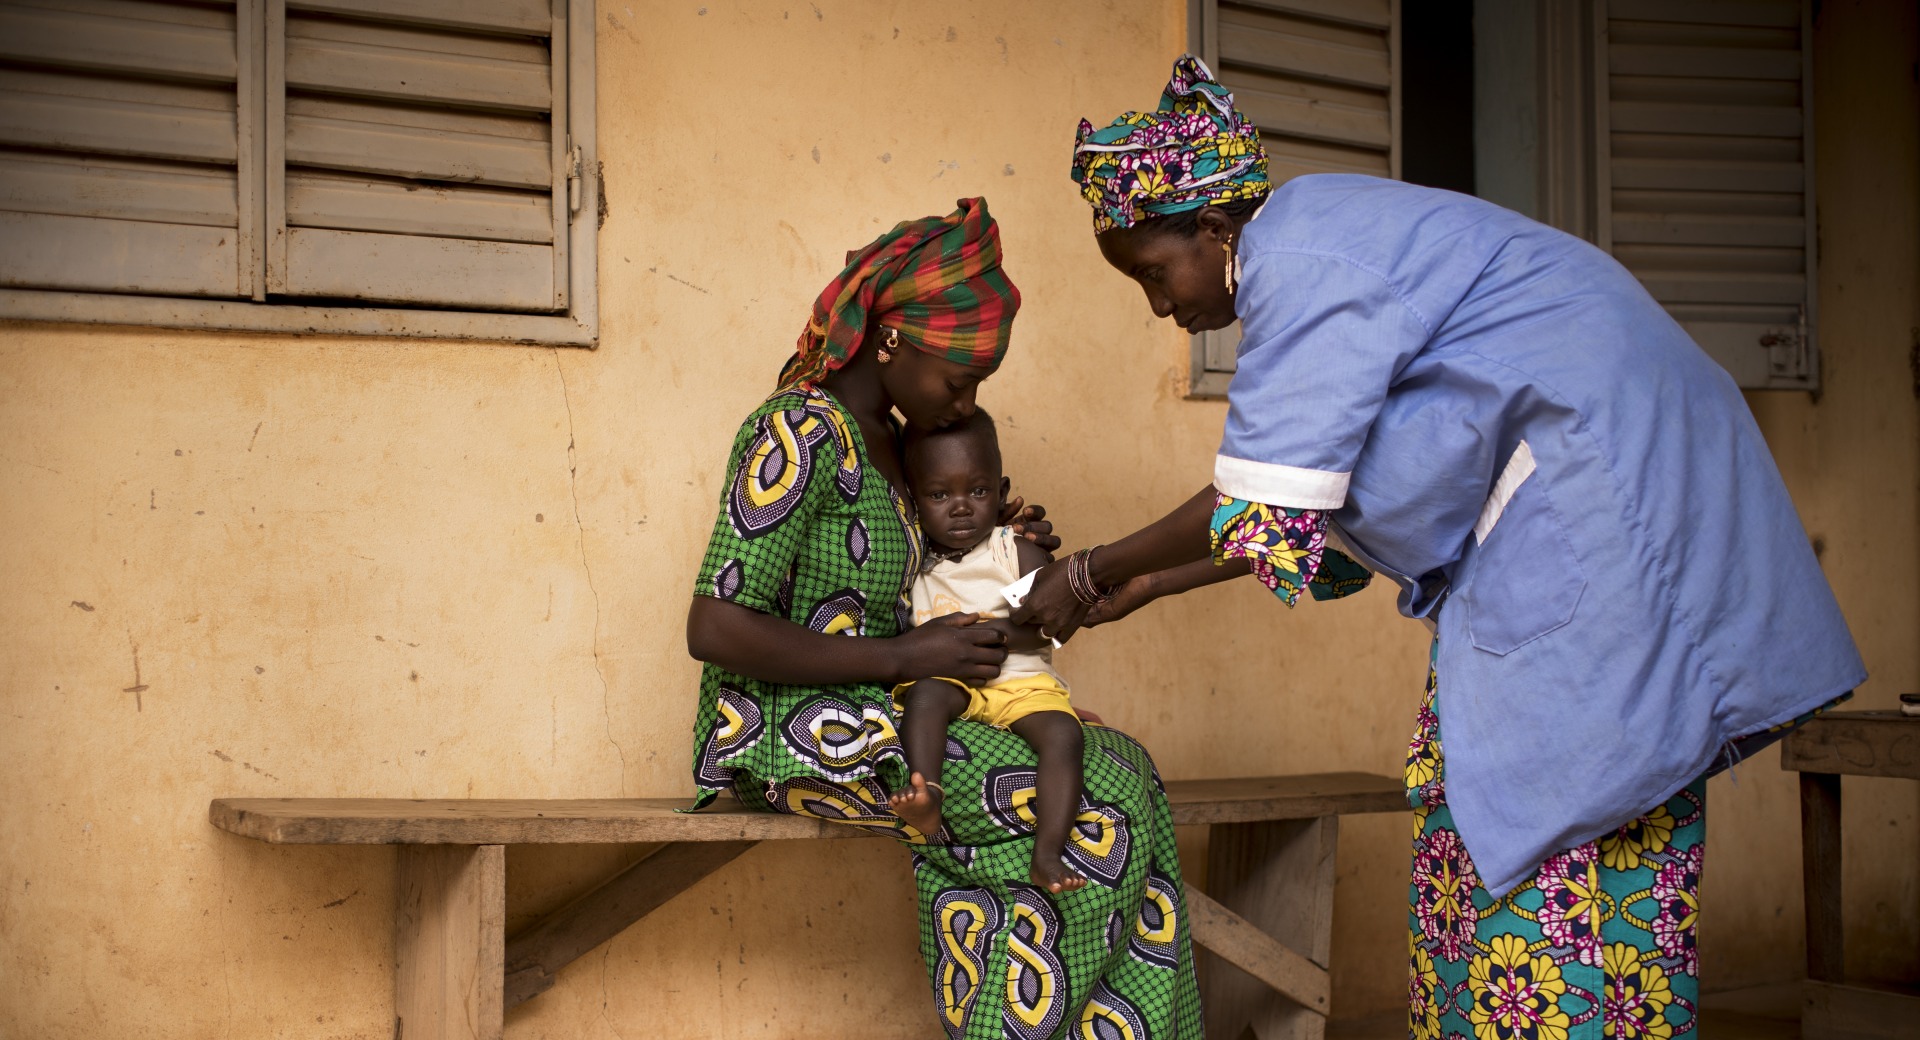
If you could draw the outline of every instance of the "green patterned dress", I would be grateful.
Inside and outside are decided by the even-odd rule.
[[[707,664],[703,670],[693,755],[698,807],[728,789],[749,808],[813,816],[886,831],[911,846],[921,915],[921,943],[941,1023],[951,1038],[1199,1038],[1200,1009],[1171,816],[1152,759],[1137,742],[1113,729],[1090,725],[1085,732],[1085,794],[1064,858],[1092,883],[1079,891],[1055,896],[1029,883],[1037,758],[1027,743],[1010,733],[963,720],[950,727],[944,771],[946,831],[925,837],[891,815],[886,794],[905,785],[907,770],[889,690],[877,682],[818,688],[760,682]],[[918,524],[884,476],[867,462],[858,427],[839,404],[815,387],[805,385],[775,394],[748,418],[735,438],[719,513],[694,592],[737,603],[827,633],[888,639],[910,622],[910,586],[922,559]]]

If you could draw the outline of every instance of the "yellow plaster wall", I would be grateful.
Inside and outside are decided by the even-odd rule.
[[[1064,167],[1074,120],[1147,104],[1185,32],[1183,3],[929,5],[821,0],[815,4],[601,4],[599,139],[610,203],[601,246],[603,341],[598,351],[47,326],[0,328],[0,671],[5,719],[0,728],[0,1037],[391,1037],[391,851],[262,846],[211,829],[204,808],[213,796],[673,796],[686,791],[695,678],[680,632],[733,424],[759,400],[839,256],[893,222],[984,192],[1003,222],[1009,269],[1027,295],[1014,354],[982,396],[998,415],[1018,488],[1050,506],[1074,543],[1117,536],[1206,481],[1223,407],[1180,400],[1187,344],[1100,262]],[[932,1030],[904,856],[881,842],[764,845],[565,971],[557,987],[509,1016],[509,1037],[801,1037],[860,1027],[866,1037],[922,1037]],[[1061,658],[1085,702],[1149,743],[1167,777],[1348,769],[1395,773],[1420,686],[1424,631],[1395,617],[1387,591],[1286,615],[1246,582],[1156,607],[1128,629],[1089,633]],[[1914,412],[1898,373],[1915,283],[1888,273],[1898,244],[1860,254],[1829,237],[1826,284],[1861,300],[1855,317],[1827,308],[1830,391],[1822,402],[1756,399],[1877,674],[1864,701],[1916,683]],[[1797,966],[1796,811],[1769,758],[1716,788],[1708,964],[1775,980]],[[1349,820],[1341,839],[1334,1001],[1343,1016],[1391,1011],[1403,997],[1406,817]],[[1860,186],[1902,190],[1912,242],[1913,110],[1889,103],[1855,136],[1823,136],[1824,198],[1853,199],[1857,234],[1892,241]],[[1896,825],[1852,846],[1861,892],[1894,909],[1882,947],[1915,949],[1913,797],[1885,795]],[[510,920],[532,920],[637,849],[522,849],[510,858]],[[1848,5],[1829,2],[1823,47],[1893,61]],[[1902,139],[1907,166],[1885,169],[1874,134]],[[1753,938],[1779,948],[1764,957],[1738,953]]]
[[[1759,393],[1748,395],[1871,672],[1849,708],[1893,708],[1900,692],[1920,691],[1920,54],[1920,9],[1902,0],[1825,0],[1814,31],[1815,170],[1819,226],[1819,315],[1823,386],[1821,394]],[[1708,913],[1702,933],[1703,971],[1721,988],[1781,981],[1804,971],[1796,776],[1778,770],[1779,751],[1768,750],[1737,772],[1711,781],[1708,864],[1702,887]],[[1920,786],[1908,781],[1849,778],[1843,784],[1847,962],[1858,977],[1911,983],[1920,980]]]

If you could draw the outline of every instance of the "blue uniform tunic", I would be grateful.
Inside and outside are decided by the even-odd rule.
[[[1735,385],[1616,261],[1587,243],[1475,198],[1363,176],[1313,175],[1282,185],[1242,231],[1237,309],[1243,331],[1215,484],[1227,496],[1275,505],[1329,510],[1337,533],[1359,559],[1399,584],[1401,612],[1436,623],[1447,802],[1484,883],[1497,896],[1525,880],[1546,856],[1602,835],[1662,803],[1712,766],[1729,742],[1792,719],[1859,684],[1866,671],[1761,435]]]

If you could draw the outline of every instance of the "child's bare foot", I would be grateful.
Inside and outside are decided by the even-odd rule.
[[[928,838],[932,838],[940,832],[944,825],[941,810],[944,795],[938,785],[927,782],[921,773],[911,773],[909,788],[889,795],[889,806],[898,817]]]
[[[1032,861],[1030,877],[1033,883],[1053,893],[1059,893],[1078,890],[1086,886],[1087,879],[1067,867],[1058,854],[1048,854],[1036,849]]]

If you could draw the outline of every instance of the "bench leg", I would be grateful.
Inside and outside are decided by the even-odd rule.
[[[504,1025],[503,988],[504,972],[505,846],[404,845],[399,847],[395,949],[395,1040],[502,1040]]]
[[[1323,969],[1329,962],[1338,816],[1319,819],[1213,825],[1210,830],[1206,889],[1217,902]],[[1326,1010],[1302,1007],[1216,955],[1205,954],[1202,961],[1201,987],[1208,1040],[1323,1040]]]
[[[1834,983],[1844,981],[1841,855],[1841,777],[1837,774],[1803,772],[1799,774],[1801,813],[1805,926],[1809,979]]]

